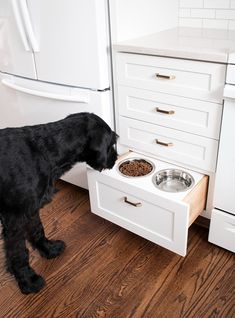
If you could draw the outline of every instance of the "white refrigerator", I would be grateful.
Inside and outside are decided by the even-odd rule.
[[[11,127],[44,123],[61,119],[70,114],[85,111],[96,113],[101,117],[112,127],[113,123],[113,113],[112,96],[110,88],[111,84],[108,1],[103,0],[0,0],[0,128]],[[67,181],[87,189],[86,164],[80,163],[62,178]]]

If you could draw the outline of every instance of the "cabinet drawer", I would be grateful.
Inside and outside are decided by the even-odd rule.
[[[211,220],[209,234],[209,241],[217,245],[229,250],[233,252],[235,252],[235,215],[233,215],[214,209],[211,216]]]
[[[222,103],[223,97],[223,90],[225,82],[225,73],[226,69],[225,65],[212,63],[185,60],[152,56],[134,54],[118,53],[116,56],[116,62],[117,84],[151,90],[176,95],[215,102]]]
[[[198,100],[145,90],[122,86],[118,86],[118,104],[119,114],[127,117],[145,121],[151,123],[176,129],[203,136],[216,139],[219,139],[221,117],[222,111],[222,105]]]
[[[207,191],[208,177],[191,171],[190,174],[194,177],[195,183],[194,187],[186,192],[176,193],[167,193],[156,188],[153,183],[152,178],[158,170],[173,168],[180,168],[158,160],[151,159],[155,166],[155,171],[150,175],[142,177],[126,177],[121,175],[118,170],[117,165],[111,170],[100,173],[90,169],[88,171],[88,179],[92,212],[141,236],[183,256],[186,254],[187,244],[188,227],[205,208]],[[139,156],[137,153],[130,153],[127,158],[131,158]],[[148,157],[141,155],[141,158],[148,159]]]
[[[131,149],[137,149],[165,158],[169,159],[175,162],[179,162],[181,164],[185,164],[199,168],[206,171],[215,171],[218,145],[218,141],[168,128],[123,117],[119,117],[120,141],[121,144],[126,145]]]

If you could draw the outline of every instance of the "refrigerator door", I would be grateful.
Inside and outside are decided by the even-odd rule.
[[[42,0],[38,1],[32,0],[27,0],[30,16],[32,19],[32,27],[35,31],[34,43],[36,41],[35,58],[38,79],[44,81],[86,88],[97,89],[103,90],[109,87],[109,60],[108,49],[109,45],[108,28],[107,0]]]
[[[26,4],[26,0],[22,1],[23,0],[0,0],[0,71],[9,73],[25,77],[36,79],[36,73],[35,69],[34,58],[29,40],[28,39],[22,15],[22,4]]]
[[[112,109],[111,104],[110,91],[100,92],[96,92],[84,89],[73,88],[66,86],[51,84],[35,81],[0,73],[0,94],[1,98],[0,113],[0,128],[13,127],[38,124],[59,120],[70,114],[86,111],[95,113],[102,118],[111,126],[112,120]],[[87,189],[86,163],[79,163],[68,173],[64,175],[62,179]]]

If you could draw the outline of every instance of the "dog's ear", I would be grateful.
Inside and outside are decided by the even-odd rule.
[[[90,135],[89,142],[89,157],[87,161],[87,163],[91,165],[94,168],[101,171],[103,169],[108,168],[112,168],[117,158],[117,154],[116,151],[113,146],[115,145],[118,137],[116,133],[110,130],[109,132],[105,131],[105,132],[101,129],[94,134],[94,133]]]
[[[112,131],[111,142],[110,141],[110,146],[116,145],[117,141],[117,140],[119,137],[118,133],[117,135],[114,131]]]

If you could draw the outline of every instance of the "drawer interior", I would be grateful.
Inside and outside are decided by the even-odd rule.
[[[189,213],[189,227],[196,219],[206,207],[207,196],[208,186],[209,177],[205,175],[198,183],[193,190],[186,195],[186,196],[183,200],[184,202],[189,204],[190,208]]]

